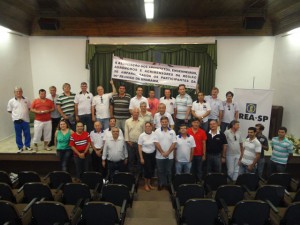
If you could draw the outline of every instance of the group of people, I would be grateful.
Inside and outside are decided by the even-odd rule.
[[[68,163],[73,155],[76,168],[76,175],[79,179],[82,173],[91,169],[105,173],[110,177],[117,171],[129,171],[133,173],[142,173],[145,180],[144,190],[149,191],[154,189],[152,180],[156,166],[158,178],[158,191],[170,185],[172,173],[193,173],[201,182],[203,174],[203,162],[206,161],[206,172],[221,172],[223,163],[226,164],[227,172],[232,180],[236,180],[239,174],[250,172],[256,172],[262,177],[264,165],[264,151],[269,149],[268,140],[262,133],[265,127],[260,123],[248,128],[248,135],[245,141],[239,131],[238,110],[238,104],[232,100],[234,95],[231,91],[226,93],[226,101],[221,101],[218,97],[219,90],[215,87],[211,89],[211,96],[205,96],[203,92],[197,90],[197,98],[195,102],[187,92],[184,83],[178,86],[178,96],[172,98],[170,89],[164,89],[164,96],[159,99],[155,98],[155,92],[150,89],[148,98],[143,96],[143,89],[140,85],[136,89],[136,96],[132,97],[127,93],[124,84],[120,84],[117,92],[112,80],[112,93],[105,93],[103,86],[97,86],[97,96],[87,91],[87,83],[81,82],[81,92],[76,94],[71,92],[71,86],[67,83],[63,84],[63,94],[57,95],[54,85],[49,88],[50,93],[47,97],[44,89],[39,89],[39,97],[31,103],[23,94],[22,87],[16,87],[14,91],[15,95],[8,103],[7,111],[11,113],[15,129],[18,151],[38,151],[38,144],[43,136],[44,150],[50,150],[54,144],[61,162],[62,170],[68,171]],[[283,172],[292,153],[293,144],[285,138],[286,128],[282,127],[278,132],[278,137],[272,138],[271,172]],[[33,149],[30,145],[31,141],[29,125],[29,110],[35,114],[34,126]],[[22,131],[26,139],[23,144]]]

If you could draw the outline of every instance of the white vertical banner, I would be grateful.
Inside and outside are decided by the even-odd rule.
[[[263,124],[265,128],[263,134],[268,138],[271,115],[272,106],[273,90],[253,89],[245,89],[235,88],[234,101],[238,103],[239,109],[239,113],[240,129],[244,138],[247,136],[249,126],[250,127],[255,127],[255,124],[259,123]]]

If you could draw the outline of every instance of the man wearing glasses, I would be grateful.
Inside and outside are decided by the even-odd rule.
[[[220,126],[221,132],[225,132],[225,131],[228,127],[231,121],[239,119],[238,118],[238,110],[239,112],[238,104],[232,100],[234,95],[231,91],[228,91],[226,94],[226,101],[223,101],[223,107],[224,109],[223,114],[222,121]]]
[[[233,120],[229,125],[229,129],[225,131],[225,135],[227,140],[227,143],[226,154],[223,154],[224,157],[226,157],[227,173],[230,178],[234,181],[237,179],[239,171],[239,165],[238,163],[241,156],[241,153],[243,149],[243,143],[241,134],[239,130],[240,124],[239,126],[239,121],[235,120]]]
[[[105,94],[104,92],[104,88],[101,86],[99,86],[97,87],[97,91],[98,95],[93,98],[92,105],[92,119],[95,123],[96,120],[101,122],[103,129],[107,129],[109,126],[110,111],[109,108],[110,104],[110,100],[112,97],[112,95],[116,93],[116,89],[112,80],[110,82],[113,91],[110,93]]]

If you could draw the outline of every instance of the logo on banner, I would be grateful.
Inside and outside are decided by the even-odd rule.
[[[246,113],[251,113],[255,114],[256,112],[257,104],[251,103],[246,103]]]
[[[246,113],[239,113],[239,119],[248,120],[256,121],[260,122],[264,122],[270,119],[269,118],[267,115],[255,115],[257,111],[257,104],[253,103],[246,103],[245,112]]]

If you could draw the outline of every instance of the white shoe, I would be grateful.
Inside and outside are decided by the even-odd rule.
[[[18,149],[17,153],[21,153],[23,150],[23,148],[19,148],[21,149]]]
[[[49,151],[53,150],[49,147],[47,146],[46,146],[44,146],[44,150]]]
[[[29,147],[24,148],[28,151],[31,151],[34,150],[30,147]]]

